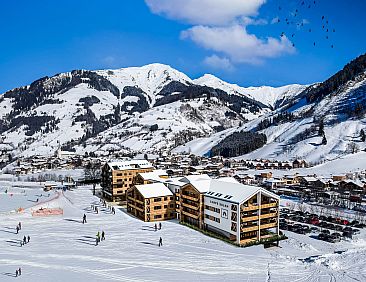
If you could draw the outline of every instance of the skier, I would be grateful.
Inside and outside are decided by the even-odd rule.
[[[101,239],[102,241],[105,240],[105,233],[103,230],[101,234]]]
[[[23,238],[23,245],[27,243],[27,239],[25,235]]]
[[[22,272],[21,268],[19,267],[18,271],[18,275],[21,276]]]
[[[83,217],[83,224],[86,223],[87,223],[86,218],[86,214],[84,214]]]
[[[98,208],[96,206],[96,212],[98,215]]]
[[[29,234],[27,238],[27,243],[29,243],[30,239],[30,238]]]
[[[18,268],[15,272],[15,276],[18,277]]]
[[[162,246],[163,246],[163,242],[161,237],[160,236],[159,243],[159,247]]]
[[[100,241],[100,232],[98,231],[96,236],[97,238],[97,246]]]
[[[155,222],[154,228],[156,232],[157,230],[157,224]]]
[[[19,230],[19,226],[16,226],[16,234],[18,234]]]
[[[22,229],[21,222],[18,223],[19,229],[20,231]]]
[[[159,222],[159,230],[161,230],[162,226],[161,222]]]

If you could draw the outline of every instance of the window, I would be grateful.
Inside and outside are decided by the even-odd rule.
[[[237,224],[234,222],[232,222],[231,227],[231,231],[232,231],[236,232],[237,230]]]
[[[173,200],[174,197],[172,196],[171,195],[170,200]]]
[[[223,195],[221,193],[217,193],[216,192],[215,197],[221,197]]]
[[[164,197],[164,201],[165,201],[169,198],[166,197]]]
[[[170,204],[169,206],[170,208],[174,208],[174,204]]]
[[[117,182],[122,182],[124,180],[122,179],[117,179]]]
[[[235,204],[231,205],[231,210],[233,211],[237,211],[237,205],[233,205]]]
[[[125,187],[128,187],[128,184],[125,184]]]
[[[163,199],[159,198],[156,198],[155,197],[154,202],[159,202]]]
[[[168,209],[168,205],[164,205],[165,210],[167,207]]]
[[[133,180],[131,179],[133,178],[129,178],[129,181]]]
[[[233,197],[231,195],[227,195],[223,198],[227,199],[231,199]]]
[[[122,176],[122,173],[117,173],[117,176]]]
[[[163,216],[160,215],[154,215],[154,219],[159,219]]]
[[[161,206],[154,206],[154,210],[160,210],[161,208]]]

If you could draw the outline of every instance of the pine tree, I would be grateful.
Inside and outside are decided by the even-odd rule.
[[[325,136],[326,135],[323,135],[322,144],[322,145],[326,145],[327,144],[327,140]]]
[[[363,129],[361,129],[360,133],[361,141],[364,142],[366,141],[366,137],[365,133]]]
[[[318,135],[320,136],[324,136],[324,124],[323,120],[320,120],[319,123],[319,128]]]

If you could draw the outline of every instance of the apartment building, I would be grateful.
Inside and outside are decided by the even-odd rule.
[[[127,161],[115,162],[109,162],[105,164],[102,168],[101,182],[103,197],[109,200],[114,201],[122,201],[126,199],[126,193],[127,189],[131,187],[134,183],[134,179],[138,173],[152,172],[154,168],[148,161],[144,160],[125,160]]]
[[[156,221],[167,220],[175,218],[175,199],[173,193],[162,183],[151,183],[153,184],[135,185],[127,190],[127,210],[129,213],[146,222],[152,222]]]
[[[210,181],[209,190],[204,196],[204,228],[211,231],[218,233],[240,244],[244,244],[249,241],[254,240],[259,240],[266,237],[271,237],[274,233],[279,235],[279,196],[260,187],[244,185],[239,183],[229,182],[218,179],[214,179]]]

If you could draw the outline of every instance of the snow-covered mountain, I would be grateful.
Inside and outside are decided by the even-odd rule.
[[[76,149],[80,153],[95,151],[103,153],[122,150],[148,150],[153,151],[163,148],[169,149],[200,136],[209,136],[214,133],[237,126],[271,111],[270,107],[254,99],[250,96],[237,93],[228,93],[220,89],[197,84],[186,75],[166,65],[152,64],[141,67],[135,67],[113,70],[104,70],[96,71],[78,70],[40,79],[29,85],[11,90],[0,96],[0,130],[2,142],[10,145],[15,149],[10,153],[14,156],[28,156],[38,154],[53,154],[60,147]]]
[[[175,151],[191,151],[197,154],[206,154],[218,144],[222,145],[224,139],[235,132],[246,131],[266,134],[267,143],[262,147],[241,157],[250,159],[263,158],[282,160],[300,158],[315,163],[322,161],[334,159],[366,149],[365,137],[362,136],[366,130],[366,54],[359,57],[347,65],[339,72],[324,82],[309,86],[298,94],[291,95],[287,102],[273,111],[246,123],[239,127],[226,131],[225,134],[217,133],[207,137],[197,139],[175,149]]]
[[[307,88],[308,87],[304,85],[294,84],[276,88],[268,86],[254,87],[250,87],[246,88],[233,84],[228,83],[210,74],[206,74],[199,78],[194,80],[193,82],[199,85],[203,85],[211,87],[221,89],[231,94],[240,94],[249,97],[275,109],[285,104],[287,101]]]
[[[5,153],[14,157],[41,154],[53,154],[60,147],[67,149],[75,149],[78,153],[93,152],[107,155],[111,152],[140,151],[156,152],[160,150],[192,151],[193,153],[206,154],[216,145],[234,132],[247,131],[254,133],[264,133],[267,138],[266,145],[259,149],[244,156],[284,159],[299,157],[314,161],[327,158],[333,158],[345,153],[351,141],[356,141],[363,126],[365,110],[365,88],[366,84],[364,58],[360,57],[334,76],[325,82],[308,86],[292,85],[277,88],[269,87],[252,87],[246,88],[227,83],[211,75],[206,75],[194,80],[167,65],[157,64],[113,70],[102,70],[96,71],[78,70],[40,79],[29,85],[11,90],[0,96],[0,124],[1,142],[8,148]],[[322,146],[323,136],[318,134],[320,120],[324,127],[327,144]],[[365,147],[360,143],[356,143],[361,148]]]

